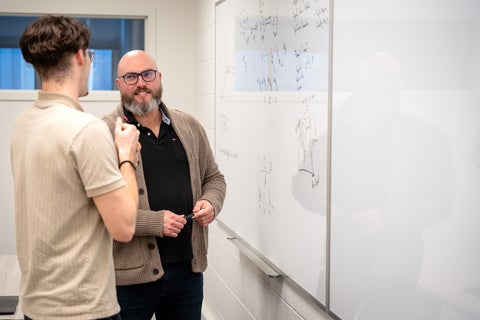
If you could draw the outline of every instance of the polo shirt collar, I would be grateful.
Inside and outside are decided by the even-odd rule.
[[[54,92],[38,91],[38,95],[35,103],[38,107],[43,108],[47,108],[56,103],[62,104],[83,112],[84,111],[78,101],[67,95],[58,92]]]

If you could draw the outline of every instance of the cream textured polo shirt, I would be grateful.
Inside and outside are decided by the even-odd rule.
[[[83,111],[78,102],[64,95],[40,91],[37,100],[17,121],[12,133],[11,150],[11,159],[15,190],[17,252],[21,273],[20,293],[23,312],[32,319],[90,319],[107,317],[120,312],[116,297],[112,253],[112,240],[91,197],[112,191],[126,184],[118,168],[118,161],[111,133],[103,121]]]

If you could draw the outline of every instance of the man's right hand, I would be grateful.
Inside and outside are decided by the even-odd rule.
[[[173,237],[176,238],[183,228],[187,222],[183,215],[178,215],[168,210],[164,210],[164,215],[163,236]]]
[[[126,160],[129,160],[136,164],[140,163],[139,162],[139,152],[141,147],[138,141],[139,137],[139,132],[134,125],[123,123],[120,117],[117,117],[115,125],[114,139],[117,150],[119,162]]]

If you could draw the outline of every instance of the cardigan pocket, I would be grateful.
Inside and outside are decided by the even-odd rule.
[[[142,238],[134,236],[131,241],[127,243],[123,243],[114,241],[113,248],[113,256],[114,260],[115,270],[124,270],[141,268],[145,266],[146,257],[143,243]]]

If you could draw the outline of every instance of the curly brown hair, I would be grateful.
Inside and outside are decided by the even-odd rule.
[[[88,49],[90,40],[90,31],[86,25],[79,20],[66,16],[55,16],[47,14],[36,20],[27,26],[19,40],[19,44],[24,58],[26,62],[31,63],[42,80],[54,77],[60,80],[66,76],[69,70],[70,66],[69,58],[80,49]]]

